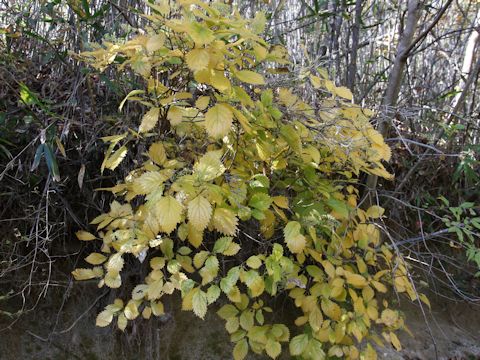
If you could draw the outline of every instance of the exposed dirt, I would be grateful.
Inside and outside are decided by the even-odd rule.
[[[169,312],[165,317],[139,323],[125,335],[108,327],[104,329],[94,327],[95,316],[110,300],[107,294],[96,302],[92,294],[101,294],[93,283],[78,283],[68,297],[64,297],[64,292],[52,290],[47,298],[42,300],[35,311],[24,316],[9,329],[0,332],[0,360],[27,359],[43,360],[82,359],[90,360],[127,359],[204,360],[230,359],[232,348],[222,322],[212,311],[203,322],[190,313],[180,311],[178,301],[174,299],[165,305]],[[404,333],[400,335],[404,349],[400,354],[389,347],[378,348],[379,359],[419,359],[424,360],[435,359],[435,343],[439,359],[480,359],[480,307],[461,303],[446,303],[432,297],[432,313],[427,310],[427,317],[433,340],[421,310],[415,305],[402,300],[401,309],[407,317],[407,323],[414,337]],[[10,320],[0,316],[0,328],[7,326]],[[261,356],[251,356],[250,359],[267,359]]]

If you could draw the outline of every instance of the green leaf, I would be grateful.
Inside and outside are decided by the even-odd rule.
[[[213,248],[213,252],[216,253],[221,253],[223,254],[229,247],[233,240],[233,238],[231,237],[220,237],[215,243]]]
[[[208,44],[212,42],[215,38],[213,31],[207,27],[196,21],[192,21],[187,27],[186,31],[197,45],[200,46]]]
[[[272,198],[267,194],[261,193],[255,193],[251,198],[249,202],[249,206],[257,209],[261,211],[266,211],[270,206],[272,202]]]
[[[249,348],[248,344],[246,339],[242,339],[237,343],[236,344],[233,350],[233,354],[234,360],[242,360],[247,356]]]
[[[205,316],[207,312],[207,302],[208,304],[207,294],[199,289],[193,294],[192,300],[193,310],[193,311],[196,315],[202,319],[204,319]]]
[[[306,240],[304,236],[300,232],[301,227],[300,223],[295,221],[291,221],[287,223],[284,229],[284,236],[287,246],[292,253],[301,253],[306,245]]]
[[[236,307],[230,304],[227,304],[223,306],[217,311],[217,313],[222,319],[226,320],[237,315],[239,311],[238,310]]]
[[[285,140],[292,150],[298,154],[301,154],[302,150],[301,139],[297,131],[293,126],[289,125],[284,125],[283,127],[282,125],[280,132],[284,140]]]
[[[211,304],[215,302],[219,297],[221,293],[221,292],[220,288],[216,285],[211,285],[207,291],[207,300],[208,304]]]
[[[349,214],[349,211],[346,203],[342,201],[332,198],[331,198],[326,201],[327,205],[331,208],[337,213],[344,218],[348,218]]]
[[[276,341],[273,339],[269,337],[266,344],[265,349],[265,350],[268,355],[269,356],[274,359],[278,357],[280,355],[281,351],[281,346],[280,342]]]
[[[309,342],[309,339],[307,334],[300,334],[302,335],[298,335],[291,339],[289,346],[290,354],[293,356],[300,356],[305,350]]]

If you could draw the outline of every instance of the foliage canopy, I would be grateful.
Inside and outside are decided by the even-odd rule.
[[[207,4],[197,0],[182,0],[171,6],[165,1],[149,4],[152,13],[144,16],[152,23],[144,33],[124,43],[105,43],[79,55],[101,71],[110,66],[132,70],[144,80],[145,88],[132,90],[120,105],[121,110],[127,101],[140,102],[147,109],[137,129],[103,138],[109,144],[101,170],[117,168],[134,142],[146,145],[144,161],[131,171],[123,182],[107,189],[116,195],[109,212],[99,215],[91,223],[97,226],[97,235],[81,230],[76,236],[83,241],[102,239],[101,252],[90,254],[85,260],[94,267],[76,269],[73,274],[77,280],[99,278],[99,286],[122,287],[122,272],[127,257],[136,257],[141,263],[147,258],[151,271],[143,282],[133,288],[130,299],[117,299],[97,316],[97,326],[107,326],[116,318],[120,329],[141,315],[145,318],[164,314],[163,297],[180,291],[183,310],[190,310],[203,319],[211,305],[224,297],[224,304],[218,311],[234,343],[233,358],[242,360],[250,350],[276,358],[282,351],[282,343],[288,343],[290,354],[305,359],[321,359],[328,355],[352,359],[375,359],[376,355],[370,343],[361,351],[356,344],[365,339],[381,341],[371,330],[374,323],[383,326],[382,336],[397,348],[401,347],[394,331],[404,327],[402,316],[379,297],[390,285],[416,299],[404,261],[381,242],[379,228],[374,222],[383,216],[383,209],[377,206],[364,210],[358,207],[356,181],[361,172],[391,178],[381,162],[390,158],[390,150],[381,136],[368,122],[372,112],[352,104],[350,91],[328,80],[324,71],[302,70],[300,81],[309,80],[318,97],[317,104],[308,104],[295,95],[292,88],[270,86],[269,79],[281,81],[289,60],[285,47],[270,44],[261,37],[266,25],[265,15],[259,12],[254,19],[246,20],[228,5],[217,3]],[[269,301],[282,293],[287,294],[299,310],[295,324],[271,323]]]

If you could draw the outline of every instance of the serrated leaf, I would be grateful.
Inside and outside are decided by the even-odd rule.
[[[306,240],[304,236],[300,233],[301,227],[300,223],[295,221],[291,221],[284,227],[284,236],[287,246],[292,253],[301,253],[306,245]]]
[[[212,207],[210,203],[207,199],[200,195],[199,195],[188,203],[188,218],[190,223],[199,231],[203,231],[207,226],[210,220],[212,213]]]
[[[210,57],[207,49],[199,48],[192,50],[185,55],[185,59],[188,66],[192,71],[197,71],[202,70],[207,68],[210,60]]]
[[[228,235],[232,236],[236,234],[237,230],[238,220],[233,211],[229,209],[225,208],[216,208],[213,217],[213,224],[216,230],[224,235]]]
[[[375,205],[373,206],[372,206],[367,210],[366,215],[369,218],[375,219],[379,218],[383,216],[385,210],[382,207]]]
[[[101,264],[106,261],[107,257],[102,254],[98,253],[91,253],[90,255],[85,258],[85,261],[93,265],[97,265]]]
[[[163,47],[165,40],[165,35],[161,33],[149,37],[147,41],[146,46],[147,51],[151,53],[160,49]]]
[[[194,172],[198,177],[200,181],[209,181],[214,179],[220,176],[225,172],[225,168],[221,160],[222,155],[222,151],[209,151],[201,157],[199,161],[194,165]]]
[[[106,157],[103,167],[107,168],[113,171],[122,162],[126,155],[128,151],[128,150],[125,145],[116,150],[111,156]]]
[[[95,235],[92,234],[86,231],[84,231],[82,230],[75,233],[77,238],[80,240],[85,241],[89,241],[94,240],[96,239]]]
[[[177,226],[177,224],[181,222],[181,217],[183,210],[183,206],[173,197],[169,195],[161,198],[155,205],[156,216],[159,223],[165,233],[170,234]]]
[[[347,283],[357,288],[362,288],[368,285],[368,283],[366,279],[361,275],[359,274],[355,274],[348,272],[346,272],[345,275]]]
[[[79,281],[83,280],[87,280],[92,279],[98,277],[92,269],[78,268],[73,271],[72,272],[73,277],[74,275],[75,280],[79,280]]]
[[[205,115],[205,127],[208,135],[216,139],[221,138],[228,134],[232,125],[233,121],[233,114],[228,105],[221,103],[219,103],[209,109]]]
[[[182,122],[184,114],[184,108],[177,106],[170,106],[168,110],[167,117],[167,121],[168,119],[172,127],[178,125]]]
[[[274,197],[273,198],[273,202],[279,207],[283,209],[288,209],[289,207],[289,203],[288,198],[287,198],[284,196],[276,196]]]
[[[248,258],[246,262],[247,266],[248,266],[253,269],[258,269],[261,265],[262,267],[262,260],[257,256],[252,256]]]
[[[112,312],[107,310],[104,310],[98,314],[96,318],[96,326],[101,327],[105,327],[107,326],[112,322],[113,318],[113,314]]]
[[[289,346],[290,354],[293,356],[299,356],[303,353],[306,348],[308,344],[309,339],[307,334],[300,334],[302,335],[298,335],[291,339]]]
[[[137,195],[146,195],[158,190],[167,179],[165,175],[162,174],[157,171],[149,171],[144,173],[139,177],[134,180],[132,184],[132,191]]]
[[[254,326],[254,314],[252,310],[246,310],[242,312],[239,319],[240,323],[240,325],[243,329],[248,331],[250,329]]]
[[[118,328],[122,331],[124,331],[126,328],[128,324],[128,320],[123,313],[122,313],[118,315],[117,324]]]
[[[219,297],[221,293],[221,292],[220,288],[216,285],[211,285],[207,291],[207,301],[209,305],[215,302]]]
[[[223,306],[217,311],[217,313],[222,319],[226,320],[237,315],[239,311],[238,310],[235,306],[230,304],[227,304]]]
[[[334,89],[334,93],[339,96],[348,100],[352,100],[353,98],[352,92],[346,87],[337,87]]]
[[[233,353],[234,360],[242,360],[247,356],[249,348],[248,343],[246,339],[242,339],[234,346]]]
[[[125,317],[129,320],[133,320],[139,316],[139,314],[138,307],[136,302],[132,300],[130,300],[125,307],[123,312],[124,312]]]
[[[188,25],[185,30],[188,34],[198,46],[206,45],[212,42],[215,38],[213,31],[206,26],[194,20],[190,23]]]
[[[268,194],[260,193],[255,193],[250,199],[248,205],[261,211],[266,211],[270,206],[272,202],[272,200]]]
[[[196,315],[202,319],[204,319],[205,316],[207,312],[207,302],[208,302],[206,293],[200,290],[199,290],[194,293],[194,294],[192,298],[192,305],[193,311]]]
[[[268,356],[274,359],[278,357],[281,353],[281,344],[277,341],[269,337],[265,346],[265,350]]]
[[[247,70],[242,70],[237,72],[236,71],[235,76],[241,81],[249,84],[258,85],[264,85],[265,83],[263,76],[253,71]]]
[[[227,250],[231,243],[232,243],[233,239],[232,237],[220,237],[215,243],[213,248],[213,252],[216,253],[222,253],[222,254]]]
[[[203,110],[207,108],[210,102],[210,97],[208,96],[201,96],[196,100],[195,104],[195,108],[196,106],[199,110]]]
[[[113,273],[117,274],[122,270],[124,263],[124,261],[121,253],[116,253],[112,255],[111,255],[106,266],[107,271]]]
[[[402,349],[401,343],[397,336],[394,332],[391,332],[389,333],[390,341],[397,351],[401,351]]]
[[[143,116],[139,129],[139,133],[142,133],[147,132],[153,129],[157,122],[159,117],[160,109],[157,107],[153,107]]]
[[[159,142],[152,144],[149,149],[148,154],[151,160],[156,163],[156,164],[161,165],[166,161],[166,152],[163,144]]]

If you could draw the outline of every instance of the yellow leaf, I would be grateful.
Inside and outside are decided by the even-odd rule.
[[[207,226],[210,221],[212,213],[212,207],[209,201],[199,194],[195,199],[191,200],[188,205],[188,218],[190,223],[199,231],[203,231]]]
[[[72,270],[72,274],[76,280],[87,280],[92,279],[97,277],[93,270],[92,269],[78,268],[73,271]]]
[[[96,326],[101,327],[105,327],[109,325],[112,322],[113,318],[113,313],[110,311],[108,310],[104,310],[98,314],[96,318]]]
[[[210,97],[208,96],[200,96],[196,101],[194,106],[200,110],[203,110],[207,108],[209,104],[210,100]]]
[[[188,66],[192,71],[197,71],[202,70],[207,68],[210,60],[210,58],[209,54],[207,50],[202,48],[198,48],[192,50],[186,54],[185,59]]]
[[[213,70],[211,74],[208,82],[214,87],[218,90],[222,92],[226,92],[230,90],[231,86],[230,82],[226,76],[225,76],[223,71],[215,70]]]
[[[181,222],[181,217],[183,210],[183,206],[173,197],[169,195],[161,198],[155,205],[156,216],[159,223],[165,233],[170,234],[177,226],[177,224]]]
[[[176,106],[170,106],[167,114],[167,118],[172,126],[175,126],[181,123],[183,119],[184,112],[184,108],[183,108]]]
[[[164,306],[162,302],[158,301],[152,301],[150,305],[152,309],[152,311],[155,316],[159,316],[164,314]]]
[[[301,253],[306,245],[306,240],[304,236],[300,232],[301,227],[300,223],[295,221],[291,221],[285,226],[284,231],[284,236],[287,246],[292,253]]]
[[[187,224],[188,228],[188,240],[190,244],[197,248],[202,244],[203,238],[203,231],[199,231],[193,224],[189,223]]]
[[[289,207],[289,203],[288,198],[287,198],[284,196],[276,196],[274,197],[273,198],[273,202],[279,207],[284,209],[288,209]]]
[[[271,338],[268,338],[265,348],[265,350],[268,355],[269,356],[274,359],[278,357],[280,355],[281,351],[281,346],[280,342],[276,341]]]
[[[317,305],[314,310],[309,313],[309,315],[308,320],[310,325],[315,332],[319,331],[322,325],[323,321],[323,317],[321,312]]]
[[[225,104],[221,103],[216,105],[209,109],[205,115],[205,124],[206,130],[209,135],[214,138],[221,138],[228,134],[232,125],[233,119],[233,114],[229,107]]]
[[[213,217],[213,225],[217,231],[223,234],[232,236],[236,234],[237,230],[238,219],[237,218],[232,210],[225,208],[216,208]]]
[[[124,313],[125,317],[129,320],[133,320],[138,317],[139,313],[137,305],[135,301],[131,300],[130,300],[124,309]]]
[[[390,340],[392,344],[398,352],[402,350],[402,348],[401,344],[396,334],[392,332],[389,333]]]
[[[116,253],[112,255],[111,255],[106,266],[106,268],[108,272],[118,274],[122,269],[124,265],[124,261],[121,253]]]
[[[357,288],[362,288],[368,285],[367,281],[362,275],[350,273],[351,272],[345,272],[345,275],[347,283]]]
[[[128,321],[123,313],[121,313],[118,315],[117,324],[118,328],[122,331],[124,331],[125,330],[128,323]]]
[[[142,195],[149,194],[154,191],[159,189],[159,188],[164,182],[167,178],[159,172],[155,171],[150,171],[143,174],[137,178],[133,181],[132,188],[133,192],[137,195]]]
[[[263,76],[253,71],[247,70],[243,70],[235,73],[235,75],[240,81],[255,85],[261,85],[265,84],[265,80],[264,80]]]
[[[337,87],[334,89],[334,93],[339,96],[348,100],[352,100],[353,98],[353,96],[350,90],[346,87]]]
[[[153,129],[158,121],[160,110],[158,107],[153,107],[143,116],[139,129],[139,133],[142,133],[147,132]]]
[[[366,215],[369,218],[375,219],[383,216],[385,210],[382,207],[375,205],[373,206],[372,206],[367,210]]]
[[[321,307],[324,314],[331,318],[331,319],[336,321],[340,320],[342,314],[341,309],[338,304],[328,299],[323,299],[321,303]]]
[[[152,161],[159,165],[163,164],[166,160],[166,152],[164,147],[162,143],[158,142],[157,143],[153,143],[150,147],[148,153],[149,156]]]
[[[146,47],[147,51],[151,53],[160,49],[163,47],[165,39],[165,35],[161,33],[152,36],[148,38],[146,45]]]
[[[420,294],[419,297],[420,300],[424,303],[430,308],[431,308],[430,302],[426,295],[424,294]]]
[[[93,265],[98,265],[103,263],[107,259],[106,256],[103,255],[99,253],[91,253],[90,255],[85,258],[85,261]]]
[[[122,146],[106,159],[104,163],[104,167],[113,170],[122,162],[126,155],[128,151],[126,147]]]
[[[253,269],[258,269],[261,265],[262,267],[262,262],[260,258],[257,256],[252,256],[248,258],[246,262],[247,266],[248,266]]]
[[[76,232],[76,235],[78,239],[84,241],[88,241],[95,240],[96,238],[94,235],[86,231],[82,231],[84,230]]]

